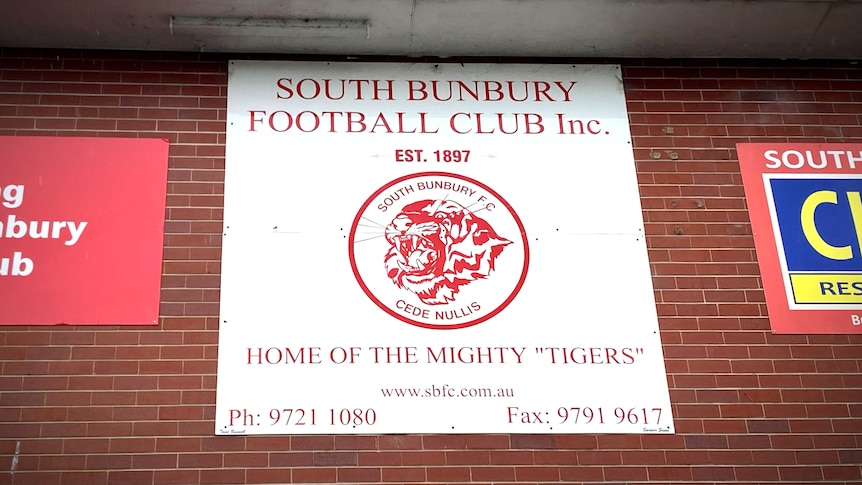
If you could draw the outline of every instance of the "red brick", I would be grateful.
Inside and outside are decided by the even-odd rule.
[[[219,453],[184,453],[178,455],[178,468],[192,468],[196,469],[203,468],[221,468],[223,465],[223,455]]]
[[[844,480],[850,482],[859,482],[862,478],[862,469],[858,466],[850,466],[847,465],[843,466],[826,466],[822,467],[825,480],[830,481]]]
[[[736,467],[736,476],[737,480],[748,480],[756,482],[769,482],[778,481],[778,467],[758,466],[748,466],[744,467]]]
[[[357,464],[360,466],[380,466],[384,467],[391,466],[400,466],[403,464],[402,459],[402,453],[398,452],[382,452],[373,451],[369,452],[362,452],[358,453]]]
[[[729,435],[727,438],[730,449],[767,449],[771,447],[771,443],[768,436],[762,435]]]
[[[334,449],[334,440],[333,436],[296,436],[291,438],[290,450],[330,450]]]
[[[451,465],[487,465],[491,463],[490,452],[486,451],[449,451],[445,453],[445,463]],[[360,465],[362,458],[360,454]]]
[[[169,407],[161,407],[158,411],[158,420],[187,420],[204,419],[204,412],[203,408],[196,406],[173,406]]]
[[[287,468],[277,469],[279,468],[267,468],[263,469],[249,469],[246,473],[246,480],[250,483],[260,484],[267,483],[279,484],[288,483],[290,480],[291,470]]]
[[[548,450],[546,451],[537,451],[533,452],[533,460],[536,465],[570,465],[578,462],[578,452],[565,450]]]
[[[692,480],[692,472],[690,467],[684,466],[673,467],[667,466],[656,466],[648,468],[649,481],[688,481]]]
[[[514,448],[537,449],[550,449],[554,448],[554,440],[553,436],[547,435],[512,435],[510,438],[511,447]]]
[[[316,466],[353,466],[357,465],[357,453],[353,452],[318,452],[313,454],[313,464]]]
[[[560,480],[560,473],[558,468],[554,467],[515,467],[515,479],[518,481],[556,481]]]
[[[381,478],[381,470],[378,468],[365,468],[341,467],[337,471],[337,480],[340,482],[356,483],[373,482],[380,482]]]
[[[117,376],[113,377],[113,389],[120,390],[130,390],[151,389],[155,389],[158,378],[155,376],[148,376],[126,375],[124,376]]]
[[[779,466],[778,469],[781,481],[797,481],[801,482],[812,481],[819,481],[823,479],[823,471],[821,467],[809,466]]]
[[[445,453],[437,451],[424,451],[422,452],[406,452],[402,453],[402,463],[406,466],[417,466],[442,465],[446,463],[445,458]]]
[[[337,481],[337,468],[329,467],[320,467],[318,468],[294,468],[292,471],[292,477],[295,482],[307,482],[311,483],[332,482]]]
[[[182,391],[176,390],[167,391],[155,390],[148,390],[136,393],[136,404],[141,405],[155,405],[180,404],[182,397]]]
[[[605,483],[605,474],[603,473],[604,467],[592,466],[576,466],[574,467],[560,467],[559,471],[560,475],[560,480],[572,483],[593,483],[591,482]]]
[[[239,469],[223,469],[221,470],[200,470],[200,480],[199,484],[229,484],[231,485],[245,482],[245,470]]]
[[[747,420],[749,433],[785,433],[790,431],[788,420]]]
[[[135,425],[130,422],[109,422],[107,423],[87,423],[85,426],[85,430],[84,435],[90,437],[103,437],[126,436],[131,435]]]
[[[163,454],[148,453],[146,454],[137,454],[132,457],[132,468],[145,469],[169,469],[177,467],[177,455],[169,453]]]
[[[659,465],[668,464],[666,454],[663,452],[657,451],[635,450],[625,450],[620,453],[623,465]]]
[[[426,474],[424,468],[409,468],[387,467],[382,469],[381,476],[381,480],[384,482],[408,483],[413,482],[422,482],[426,481]]]
[[[131,467],[132,463],[132,456],[125,454],[92,454],[86,457],[87,463],[87,468],[92,469],[126,469]]]
[[[224,455],[224,467],[229,468],[237,467],[240,468],[267,467],[269,463],[269,457],[267,453],[258,452],[256,453],[228,453]]]
[[[617,451],[608,450],[606,451],[578,451],[577,454],[578,459],[577,463],[583,465],[617,465],[622,464],[622,457],[621,452]]]
[[[170,422],[137,421],[133,423],[133,431],[136,436],[172,436],[177,434],[178,427],[176,423]]]
[[[154,470],[154,483],[162,485],[186,485],[192,483],[199,483],[200,473],[198,470]]]
[[[191,452],[201,450],[201,438],[194,438],[160,437],[156,439],[156,446],[155,451],[160,452],[166,452],[170,451],[179,452]]]
[[[462,435],[432,435],[422,437],[423,448],[427,450],[444,449],[466,449],[466,436]]]

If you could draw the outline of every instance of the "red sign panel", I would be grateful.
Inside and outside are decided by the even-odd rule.
[[[77,324],[110,325],[152,325],[158,323],[158,315],[166,197],[168,141],[160,139],[81,138],[60,137],[0,137],[0,324],[11,325]]]
[[[811,334],[839,334],[862,333],[862,197],[862,144],[737,144],[738,153],[772,330],[776,333]]]

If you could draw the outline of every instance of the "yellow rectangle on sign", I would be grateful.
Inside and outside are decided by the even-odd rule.
[[[790,274],[791,285],[796,303],[816,303],[820,304],[827,303],[843,304],[850,303],[862,303],[862,274]]]

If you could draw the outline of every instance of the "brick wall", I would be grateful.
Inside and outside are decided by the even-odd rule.
[[[858,142],[862,136],[862,70],[850,62],[713,61],[622,61],[651,263],[677,435],[405,435],[250,437],[212,437],[215,395],[227,73],[227,57],[180,54],[0,50],[0,135],[165,137],[171,141],[160,326],[141,328],[93,327],[0,327],[0,485],[286,483],[290,482],[573,483],[860,483],[862,472],[862,336],[771,335],[734,145],[749,141]]]

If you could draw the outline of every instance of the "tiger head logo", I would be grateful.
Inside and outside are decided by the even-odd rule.
[[[417,327],[438,330],[451,330],[471,327],[495,317],[515,299],[525,282],[529,263],[529,242],[523,225],[511,205],[488,185],[460,174],[444,172],[422,172],[402,176],[381,186],[363,203],[353,220],[348,238],[348,254],[352,271],[363,292],[377,306],[393,318]]]
[[[453,301],[461,286],[487,277],[494,270],[495,260],[511,241],[498,236],[490,224],[456,202],[449,200],[421,200],[406,205],[392,220],[385,229],[385,236],[391,246],[385,256],[384,262],[387,275],[398,287],[415,293],[422,302],[429,305],[446,304]]]

